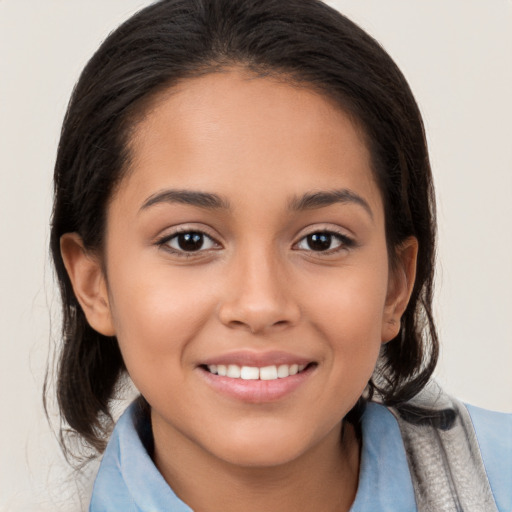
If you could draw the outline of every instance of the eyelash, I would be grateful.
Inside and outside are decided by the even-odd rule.
[[[204,244],[205,239],[211,241],[213,245],[218,246],[214,249],[213,247],[206,249],[207,250],[217,249],[221,246],[215,239],[203,231],[196,229],[181,229],[169,235],[166,235],[157,241],[156,245],[171,253],[180,257],[192,257],[206,250],[201,248]],[[172,247],[170,244],[175,238],[177,241],[180,235],[197,235],[201,237],[203,242],[197,250],[191,250],[189,251]]]
[[[349,249],[356,245],[354,240],[346,235],[332,230],[324,229],[326,230],[319,230],[309,233],[301,238],[294,246],[297,246],[304,241],[306,241],[311,237],[315,237],[322,236],[330,238],[329,243],[332,244],[333,240],[336,240],[340,243],[337,247],[324,250],[316,251],[312,249],[309,249],[310,252],[321,255],[326,255],[324,256],[335,254],[341,251]]]
[[[203,252],[217,249],[221,246],[215,239],[203,231],[191,229],[183,229],[163,237],[156,242],[156,245],[180,257],[192,257]],[[332,230],[317,230],[303,236],[298,242],[293,245],[297,248],[304,240],[307,243],[309,237],[321,236],[330,237],[329,242],[330,246],[335,238],[340,243],[337,247],[324,250],[303,249],[306,251],[325,256],[337,253],[343,250],[350,249],[356,245],[355,241],[346,235]],[[202,238],[201,246],[196,250],[188,250],[175,248],[170,245],[170,241],[177,240],[180,235],[196,235]],[[208,240],[217,247],[210,247],[206,249],[202,248],[206,240]]]

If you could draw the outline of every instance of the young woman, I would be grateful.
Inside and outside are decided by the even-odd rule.
[[[117,423],[103,457],[91,501],[91,511],[229,511],[233,510],[412,511],[503,511],[512,508],[512,418],[463,406],[428,383],[437,361],[438,341],[431,311],[435,239],[434,194],[421,116],[407,83],[391,59],[373,39],[340,14],[317,0],[168,0],[155,3],[130,19],[109,37],[87,65],[75,89],[64,124],[55,171],[55,193],[51,247],[63,298],[64,338],[59,371],[58,394],[63,419],[99,453],[103,452],[112,427],[109,405],[123,376],[127,373],[141,394]]]

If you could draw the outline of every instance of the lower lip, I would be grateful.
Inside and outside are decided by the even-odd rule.
[[[316,366],[312,365],[301,372],[294,375],[273,380],[251,380],[235,379],[210,373],[209,371],[201,367],[198,368],[203,377],[212,388],[216,391],[231,398],[250,403],[263,403],[274,402],[284,398],[292,393],[308,379],[310,378]]]

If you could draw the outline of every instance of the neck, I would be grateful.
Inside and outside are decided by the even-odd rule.
[[[164,477],[176,494],[196,512],[231,512],[243,510],[247,512],[284,512],[300,510],[321,510],[327,512],[347,512],[354,501],[358,483],[360,447],[355,431],[351,424],[346,423],[341,436],[339,425],[322,442],[291,462],[269,467],[242,467],[228,463],[211,455],[200,462],[182,445],[183,439],[178,445],[173,442],[164,445],[162,450],[155,441],[155,463]]]

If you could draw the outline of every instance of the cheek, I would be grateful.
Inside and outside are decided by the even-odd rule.
[[[212,298],[202,279],[191,279],[188,271],[165,266],[143,265],[132,265],[129,272],[126,265],[118,266],[108,279],[111,292],[111,309],[116,333],[124,360],[131,375],[155,365],[168,367],[179,365],[189,341],[201,330],[212,314]]]
[[[370,266],[364,271],[358,271],[352,268],[337,269],[332,275],[327,275],[306,295],[309,305],[308,310],[314,311],[313,315],[319,328],[323,328],[330,332],[337,332],[341,335],[350,333],[352,337],[357,338],[362,342],[366,338],[369,342],[377,335],[380,342],[380,336],[387,291],[387,271],[381,263],[374,266]]]
[[[336,274],[329,277],[307,295],[308,301],[306,308],[310,313],[310,320],[316,331],[321,333],[321,337],[328,345],[328,351],[331,355],[329,360],[332,365],[332,379],[337,379],[333,385],[353,386],[362,391],[372,374],[381,349],[383,316],[387,292],[387,270],[382,263],[368,266],[366,271],[357,271],[353,268],[337,269]]]

